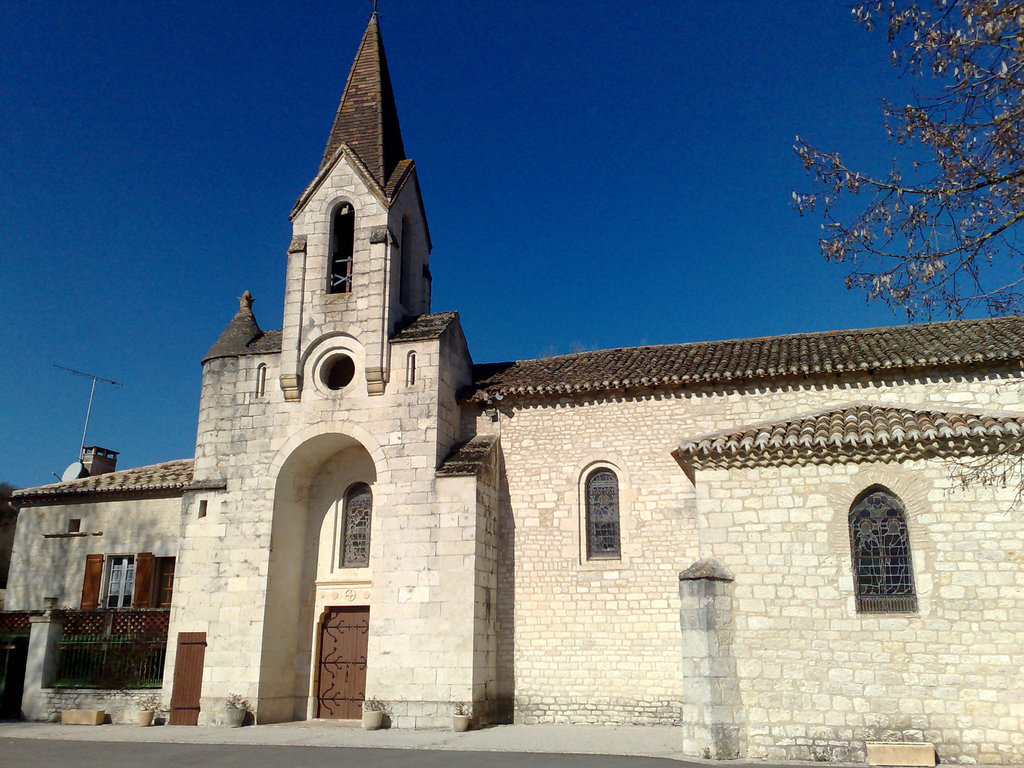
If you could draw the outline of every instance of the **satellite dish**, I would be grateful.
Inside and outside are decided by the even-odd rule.
[[[87,476],[88,474],[83,463],[79,461],[76,461],[69,465],[64,471],[61,477],[61,482],[67,482]]]

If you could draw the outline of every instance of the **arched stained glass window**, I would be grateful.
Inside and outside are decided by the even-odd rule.
[[[849,517],[852,557],[855,582],[857,611],[863,613],[900,613],[915,612],[917,608],[909,534],[903,505],[896,496],[881,488],[872,488],[861,496],[851,508]]]
[[[370,529],[372,506],[372,491],[366,483],[356,483],[349,488],[344,497],[344,508],[343,531],[341,544],[340,563],[342,567],[359,567],[368,565]]]
[[[618,559],[620,555],[619,499],[617,477],[610,469],[599,469],[591,472],[586,481],[586,520],[587,554],[588,559]]]

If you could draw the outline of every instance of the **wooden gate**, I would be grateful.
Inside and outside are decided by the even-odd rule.
[[[206,641],[206,632],[180,632],[178,636],[169,721],[169,725],[197,725],[200,708],[200,700]]]
[[[318,673],[318,697],[317,718],[356,719],[361,718],[361,708],[365,695],[366,668],[369,607],[333,607],[327,609],[321,625]]]

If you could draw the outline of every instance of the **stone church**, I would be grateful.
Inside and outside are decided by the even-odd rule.
[[[719,757],[863,760],[869,741],[931,742],[944,763],[1024,763],[1024,531],[1017,496],[1024,424],[1024,317],[594,351],[507,363],[474,363],[456,312],[431,313],[430,237],[415,165],[404,144],[376,15],[359,45],[319,167],[292,210],[282,329],[261,329],[249,295],[204,357],[195,458],[111,472],[116,453],[89,447],[84,477],[16,493],[20,510],[6,608],[33,612],[33,642],[55,615],[163,607],[169,619],[161,698],[178,722],[220,723],[229,693],[246,698],[258,722],[358,717],[364,698],[384,701],[392,728],[441,726],[459,701],[471,704],[474,723],[676,724],[682,753]],[[45,718],[46,681],[29,663],[24,711]],[[970,469],[987,460],[996,480],[980,483]]]

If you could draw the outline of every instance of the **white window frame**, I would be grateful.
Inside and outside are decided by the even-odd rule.
[[[106,586],[104,590],[103,604],[104,608],[130,608],[132,604],[135,581],[135,555],[107,555],[106,560]]]

